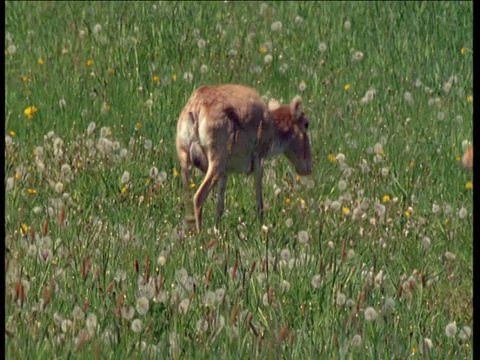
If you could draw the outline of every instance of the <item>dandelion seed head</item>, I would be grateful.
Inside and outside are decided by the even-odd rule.
[[[141,319],[134,319],[131,324],[131,328],[133,332],[138,333],[140,333],[141,332],[143,327],[143,323]]]
[[[62,332],[65,333],[69,331],[72,327],[73,326],[73,322],[72,321],[68,319],[64,319],[63,321],[62,319],[61,326]]]
[[[128,171],[124,171],[121,177],[121,183],[124,184],[128,183],[130,180],[131,179],[130,174]]]
[[[458,338],[463,341],[465,341],[469,339],[471,335],[472,332],[470,327],[465,325],[465,326],[462,327],[458,333]]]
[[[289,228],[293,226],[293,219],[289,218],[287,218],[285,222],[287,228]]]
[[[362,60],[363,60],[364,56],[363,52],[359,51],[355,51],[352,56],[352,60],[356,62],[358,62]]]
[[[330,205],[333,210],[337,211],[341,209],[342,203],[339,201],[336,200],[332,202],[331,205]]]
[[[431,351],[432,347],[433,349],[433,344],[431,339],[427,338],[425,338],[422,340],[422,344],[419,348],[419,352],[422,354],[426,354]]]
[[[97,23],[97,24],[94,25],[93,29],[92,29],[94,34],[97,35],[102,31],[102,25]]]
[[[137,312],[141,315],[143,315],[147,313],[149,309],[149,301],[146,296],[145,298],[144,296],[138,298],[136,304],[136,308]]]
[[[303,230],[301,230],[300,232],[299,230],[297,237],[298,237],[298,241],[302,244],[307,244],[309,240],[309,235],[307,231]]]
[[[276,21],[271,24],[271,30],[275,32],[277,32],[281,31],[282,27],[282,23],[280,21]]]
[[[282,73],[286,73],[286,72],[288,69],[288,64],[286,63],[282,63],[279,68],[279,71]]]
[[[342,306],[345,305],[346,301],[346,297],[344,293],[339,292],[336,296],[336,303],[338,306]]]
[[[306,88],[306,83],[302,80],[299,85],[298,88],[300,92],[303,92]]]
[[[76,304],[72,312],[73,319],[78,320],[83,320],[85,316],[85,314],[83,310],[77,305]]]
[[[206,44],[206,41],[202,38],[201,38],[197,40],[197,46],[201,49],[205,48]]]
[[[190,83],[193,81],[193,74],[190,72],[185,72],[183,76],[183,80]]]
[[[447,324],[445,330],[446,336],[449,338],[454,338],[457,333],[457,326],[455,322],[450,322],[452,323]]]
[[[188,310],[190,305],[190,301],[187,297],[186,299],[181,300],[178,306],[178,309],[180,314],[185,314]]]
[[[458,216],[460,219],[464,219],[468,214],[468,212],[466,208],[465,207],[461,207],[458,212]]]
[[[196,324],[196,331],[199,333],[205,333],[208,329],[208,322],[206,319],[202,318],[203,319],[199,319]]]
[[[93,332],[96,331],[98,323],[97,318],[97,317],[94,313],[90,313],[87,315],[86,322],[86,327],[89,332]]]
[[[347,182],[343,179],[338,182],[338,188],[341,192],[342,191],[346,190],[347,186]]]
[[[449,93],[452,87],[452,82],[449,81],[447,82],[443,85],[443,90],[445,93]]]
[[[121,312],[123,319],[129,321],[134,317],[135,313],[135,309],[132,307],[128,305],[123,307],[122,306]]]
[[[316,289],[320,287],[322,283],[322,278],[320,274],[317,274],[312,277],[311,282],[312,287]]]
[[[352,337],[351,341],[351,345],[357,347],[361,346],[363,341],[362,336],[360,334],[356,334]]]
[[[226,296],[226,290],[223,288],[219,288],[215,291],[215,295],[217,303],[219,304],[223,302]]]
[[[270,64],[273,60],[273,58],[271,54],[266,54],[268,55],[265,55],[264,59],[264,63],[266,64]]]
[[[405,93],[404,91],[404,99],[406,103],[410,105],[413,104],[413,96],[410,92],[406,91]]]
[[[376,203],[374,206],[375,211],[379,217],[383,217],[384,216],[386,211],[386,207],[382,204]]]
[[[365,319],[368,321],[374,321],[377,317],[377,313],[373,307],[367,307],[364,312]]]
[[[204,64],[202,64],[200,68],[200,72],[203,74],[206,74],[208,71],[208,66]]]
[[[297,15],[294,20],[295,24],[298,24],[296,25],[303,23],[304,19],[300,16]]]
[[[8,53],[8,54],[13,55],[17,52],[17,48],[14,44],[10,44],[7,49]]]
[[[321,52],[325,52],[327,50],[327,46],[326,43],[322,42],[321,42],[318,47],[318,50]]]
[[[261,16],[265,15],[268,9],[268,5],[265,3],[261,3],[260,7],[260,11],[259,11]]]

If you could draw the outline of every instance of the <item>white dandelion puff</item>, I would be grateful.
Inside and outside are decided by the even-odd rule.
[[[131,326],[132,331],[136,333],[140,333],[141,332],[143,327],[143,323],[141,319],[136,319],[132,321]]]
[[[373,307],[367,307],[364,312],[365,319],[368,321],[374,321],[377,317],[377,313]]]
[[[304,244],[308,243],[309,239],[309,235],[307,231],[303,230],[301,230],[300,232],[299,230],[297,237],[298,237],[298,241],[302,244]]]
[[[136,308],[137,312],[141,315],[143,315],[147,313],[149,309],[149,302],[147,298],[145,297],[140,297],[139,299],[138,297],[136,304]]]
[[[282,23],[280,21],[276,21],[271,24],[271,30],[275,32],[277,32],[281,31],[282,27]]]
[[[447,325],[445,329],[446,336],[449,338],[453,338],[457,333],[457,326],[455,322],[454,322],[447,324]]]

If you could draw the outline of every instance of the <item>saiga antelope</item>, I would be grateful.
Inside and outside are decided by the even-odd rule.
[[[282,106],[275,100],[271,100],[267,106],[258,93],[253,89],[243,85],[227,84],[200,87],[193,93],[182,111],[177,124],[176,147],[181,169],[181,176],[184,188],[188,191],[190,169],[192,164],[206,174],[193,199],[197,231],[201,232],[202,222],[202,208],[213,186],[218,182],[218,197],[216,207],[215,227],[217,228],[224,208],[224,197],[227,181],[227,175],[234,172],[247,174],[255,172],[256,200],[259,218],[263,219],[262,181],[264,159],[277,155],[283,152],[293,165],[299,175],[309,175],[311,171],[311,161],[310,145],[307,130],[309,123],[302,109],[302,99],[295,95],[290,104]]]

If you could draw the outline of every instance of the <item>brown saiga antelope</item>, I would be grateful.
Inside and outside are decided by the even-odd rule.
[[[207,174],[194,196],[194,212],[197,230],[201,232],[202,222],[202,208],[213,186],[218,182],[218,197],[216,207],[215,227],[217,228],[224,208],[224,197],[227,181],[227,174],[235,172],[248,174],[255,171],[256,196],[257,208],[260,220],[263,216],[262,181],[264,159],[283,152],[293,165],[299,175],[309,175],[311,171],[311,156],[309,139],[307,133],[308,121],[302,110],[302,99],[295,95],[290,104],[282,106],[275,100],[271,100],[267,106],[258,93],[253,89],[243,85],[226,84],[199,87],[191,96],[180,115],[177,126],[176,146],[181,168],[181,175],[184,188],[188,191],[188,181],[192,164]]]

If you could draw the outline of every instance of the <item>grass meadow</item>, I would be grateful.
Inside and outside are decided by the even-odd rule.
[[[473,229],[472,173],[461,168],[461,155],[472,139],[473,93],[472,2],[60,2],[6,2],[5,8],[5,350],[7,359],[128,359],[132,358],[317,359],[473,359],[472,250]],[[175,147],[176,120],[189,96],[200,84],[241,83],[255,87],[264,98],[274,97],[287,104],[297,93],[302,96],[310,122],[313,174],[300,179],[283,156],[266,162],[264,177],[265,222],[257,219],[253,176],[235,175],[228,178],[225,209],[219,233],[213,232],[215,194],[206,201],[202,234],[190,231],[184,220],[183,192]],[[190,186],[190,197],[203,179],[197,170]]]

